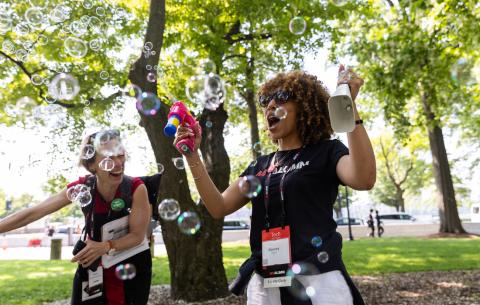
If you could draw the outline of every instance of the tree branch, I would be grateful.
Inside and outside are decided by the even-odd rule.
[[[387,173],[390,179],[395,186],[396,187],[400,186],[399,185],[396,181],[396,180],[391,170],[391,168],[388,159],[388,154],[385,149],[385,148],[381,139],[380,140],[380,144],[382,152],[383,157],[385,158],[385,162],[387,170]]]
[[[247,56],[245,55],[237,54],[234,54],[227,56],[223,58],[222,57],[222,62],[223,62],[229,59],[234,58],[247,58]]]
[[[412,169],[413,171],[413,163],[410,159],[410,163],[409,167],[406,171],[403,178],[399,183],[399,185],[402,185],[406,180],[408,176],[411,171]]]
[[[18,61],[16,60],[12,58],[12,57],[1,50],[0,49],[0,54],[2,55],[9,60],[19,67],[30,79],[31,77],[31,73],[28,71],[23,63],[24,62]]]
[[[228,32],[228,33],[223,36],[223,40],[224,39],[231,45],[241,41],[248,41],[255,40],[255,38],[264,39],[268,39],[272,37],[272,33],[264,33],[256,35],[254,34],[245,34],[239,35],[241,34],[240,29],[241,25],[240,21],[236,21],[232,26]],[[238,35],[239,37],[235,39],[236,38],[233,37]]]

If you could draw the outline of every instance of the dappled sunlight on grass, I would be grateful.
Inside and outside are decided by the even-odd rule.
[[[438,270],[457,270],[480,269],[480,239],[433,239],[411,238],[396,238],[366,239],[344,242],[343,257],[349,273],[353,275],[373,275],[396,272],[408,272]],[[1,305],[23,304],[28,305],[40,304],[44,302],[67,298],[70,296],[72,279],[77,266],[66,260],[58,261],[0,261],[0,295]],[[237,274],[239,266],[250,256],[250,246],[243,244],[230,244],[223,244],[223,261],[228,280],[233,279]],[[152,285],[170,284],[170,274],[167,256],[157,256],[153,258]],[[442,286],[455,285],[446,281]]]
[[[12,275],[6,275],[2,274],[1,276],[0,274],[0,281],[9,280],[13,280],[14,278],[14,276]],[[2,286],[2,282],[0,282],[0,287]]]
[[[31,279],[53,276],[55,276],[51,273],[45,272],[30,272],[25,275],[26,278]]]
[[[480,241],[470,239],[466,240],[460,239],[427,239],[405,238],[385,238],[377,239],[360,239],[353,242],[345,242],[343,252],[344,260],[348,270],[353,274],[373,274],[395,272],[402,272],[436,270],[447,270],[480,268]]]

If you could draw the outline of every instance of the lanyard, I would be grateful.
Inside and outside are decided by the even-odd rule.
[[[85,227],[86,229],[85,234],[89,233],[88,234],[89,236],[93,241],[94,235],[94,209],[96,190],[96,177],[93,183],[92,188],[93,189],[89,192],[92,194],[92,200],[90,208],[86,218],[86,222],[87,222]]]
[[[275,163],[277,153],[276,152],[271,162],[270,160],[268,167],[268,174],[266,178],[265,185],[264,199],[265,209],[265,225],[267,232],[270,227],[270,222],[268,213],[269,197],[270,181],[273,170],[274,172],[277,168],[277,165]],[[284,181],[289,168],[290,168],[293,163],[299,156],[304,146],[295,154],[295,155],[285,167],[285,170],[282,176],[279,187],[280,191],[281,206],[282,208],[281,222],[282,228],[285,226],[286,212],[285,208],[284,187]],[[273,167],[273,169],[271,165],[273,160]],[[272,168],[271,172],[269,170]]]

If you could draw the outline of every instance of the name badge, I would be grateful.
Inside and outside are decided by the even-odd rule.
[[[286,225],[284,228],[280,227],[262,231],[262,265],[264,281],[264,287],[267,288],[291,286],[291,276],[286,276],[288,268],[291,266],[290,228]]]
[[[100,265],[99,267],[97,267],[96,271],[88,270],[88,282],[86,281],[82,282],[82,301],[83,301],[99,297],[102,295],[103,279],[103,269]]]

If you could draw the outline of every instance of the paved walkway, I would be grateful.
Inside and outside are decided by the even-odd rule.
[[[5,237],[0,237],[0,260],[48,260],[50,257],[50,246],[40,247],[9,247],[3,243]],[[438,232],[438,225],[430,224],[428,225],[419,224],[415,225],[393,225],[385,227],[385,237],[398,236],[424,236]],[[248,244],[248,230],[238,230],[236,231],[224,231],[223,242],[238,242]],[[155,256],[166,256],[166,251],[165,246],[162,242],[160,233],[155,242],[161,242],[155,244]],[[355,238],[365,237],[368,231],[367,226],[352,226],[353,234]],[[480,223],[464,223],[464,228],[471,233],[480,234]],[[62,246],[62,259],[72,259],[72,246]],[[337,230],[343,235],[344,239],[348,239],[348,226],[341,226]]]

